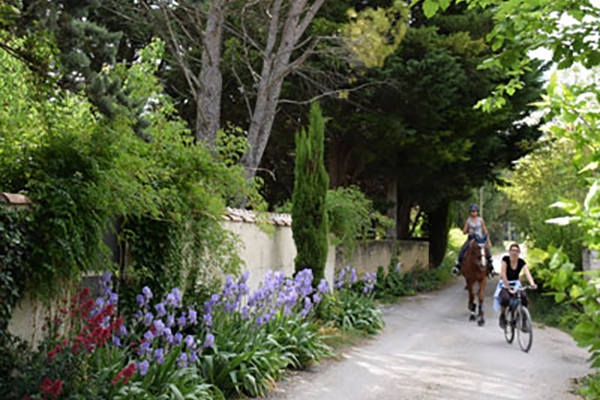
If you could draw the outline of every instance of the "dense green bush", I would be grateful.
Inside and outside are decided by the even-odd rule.
[[[510,172],[507,177],[506,184],[502,189],[507,195],[511,205],[511,218],[516,224],[518,229],[525,234],[532,246],[544,249],[550,246],[561,247],[575,264],[581,265],[582,245],[582,230],[576,226],[558,226],[545,223],[549,219],[561,216],[563,212],[550,206],[558,201],[565,193],[580,201],[584,198],[586,184],[579,174],[577,162],[572,159],[575,146],[572,142],[550,139],[540,143],[538,148],[531,154],[517,163],[514,171]]]
[[[333,243],[340,248],[345,256],[350,256],[358,244],[360,240],[364,240],[381,238],[385,236],[385,229],[389,227],[393,224],[392,220],[384,216],[375,210],[372,201],[363,194],[358,187],[354,186],[348,187],[339,187],[333,190],[329,190],[327,194],[327,209],[329,225],[329,231],[333,236]]]
[[[237,243],[233,235],[222,228],[218,222],[228,202],[245,195],[250,206],[263,207],[253,182],[246,181],[242,167],[232,164],[245,148],[244,141],[220,136],[213,152],[194,142],[190,131],[178,116],[170,99],[164,93],[155,75],[163,49],[159,41],[140,51],[138,60],[130,66],[120,65],[108,73],[121,80],[133,103],[145,106],[146,127],[141,138],[136,127],[136,111],[122,107],[112,120],[101,114],[84,98],[53,86],[39,85],[20,61],[5,51],[0,51],[0,103],[8,105],[0,110],[0,190],[27,194],[33,201],[28,228],[29,258],[23,267],[35,296],[46,297],[56,291],[65,280],[78,279],[84,272],[103,269],[110,263],[103,237],[108,228],[118,221],[120,244],[133,262],[119,274],[123,284],[139,290],[146,284],[157,290],[177,284],[182,270],[187,268],[192,276],[209,275],[217,269],[235,270],[240,263],[235,251]]]
[[[27,258],[29,254],[28,241],[28,235],[29,233],[27,220],[31,215],[25,210],[18,211],[6,208],[0,205],[0,342],[7,340],[4,336],[12,315],[12,310],[20,297],[25,285],[25,272],[22,266],[27,263]]]
[[[600,274],[596,271],[581,272],[576,270],[576,265],[570,261],[568,257],[562,250],[550,247],[547,252],[537,249],[529,250],[528,255],[536,281],[541,283],[541,289],[546,291],[546,295],[552,295],[554,302],[569,306],[560,317],[561,327],[571,327],[570,332],[581,347],[587,347],[590,354],[589,359],[593,368],[600,368],[600,321],[598,317],[600,310],[600,305],[597,301],[600,297]],[[587,381],[587,386],[584,390],[590,398],[598,398],[600,383],[597,374],[589,377]]]
[[[309,268],[314,272],[315,283],[323,279],[328,249],[328,224],[326,204],[329,179],[324,163],[324,138],[325,122],[319,105],[314,102],[310,112],[310,123],[308,133],[303,131],[296,135],[296,155],[294,189],[292,200],[292,217],[294,222],[292,226],[293,235],[297,250],[295,265],[296,272]]]
[[[373,293],[377,278],[375,273],[367,273],[359,280],[355,269],[348,266],[340,271],[335,280],[335,289],[331,295],[324,297],[322,302],[317,309],[317,316],[324,321],[332,321],[335,325],[344,331],[355,330],[359,331],[365,334],[373,334],[382,330],[384,326],[381,310],[374,300]]]
[[[360,241],[385,238],[387,228],[393,225],[393,221],[376,211],[372,201],[356,186],[340,187],[328,190],[326,199],[328,227],[332,244],[336,245],[337,249],[341,249],[343,257],[351,255]],[[292,209],[291,201],[275,208],[276,212],[290,213]]]

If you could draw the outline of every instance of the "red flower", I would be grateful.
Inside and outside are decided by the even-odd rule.
[[[59,379],[53,382],[48,376],[43,381],[39,388],[45,396],[50,396],[53,398],[58,398],[62,390],[63,385],[63,381]]]
[[[116,385],[121,379],[124,376],[123,384],[127,384],[132,375],[135,373],[135,365],[136,364],[132,363],[121,371],[119,374],[114,377],[111,383],[112,385]]]

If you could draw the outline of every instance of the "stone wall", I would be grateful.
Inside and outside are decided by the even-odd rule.
[[[222,223],[224,228],[236,234],[240,239],[241,246],[239,255],[244,262],[243,271],[250,271],[249,285],[252,290],[256,289],[268,270],[282,271],[288,276],[293,275],[296,250],[292,234],[290,214],[271,214],[267,220],[273,227],[273,233],[269,234],[259,228],[252,213],[246,211],[229,209]],[[376,241],[359,246],[348,262],[337,256],[335,247],[330,245],[325,272],[326,279],[332,286],[335,272],[347,265],[355,266],[360,274],[371,271],[376,271],[379,266],[389,267],[393,249],[393,243],[389,241]],[[48,315],[55,315],[58,311],[58,302],[50,302],[49,308],[38,301],[34,301],[26,294],[14,309],[9,331],[35,344],[42,334],[40,329]],[[429,249],[428,242],[420,241],[399,241],[402,271],[409,271],[415,268],[429,266]],[[91,286],[91,282],[84,282],[85,286]],[[86,277],[87,281],[95,277]]]
[[[380,241],[373,241],[368,243],[360,244],[349,259],[345,259],[339,252],[336,258],[336,272],[347,265],[355,268],[359,274],[376,271],[379,266],[388,267],[391,261],[394,249],[394,242],[382,240]],[[403,272],[411,271],[416,268],[427,268],[429,265],[429,242],[425,241],[396,241],[399,248],[399,261]]]

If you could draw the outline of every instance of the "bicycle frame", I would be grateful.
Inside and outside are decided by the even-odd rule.
[[[506,326],[504,329],[505,337],[508,343],[512,343],[513,342],[516,330],[519,340],[519,345],[524,352],[528,352],[531,348],[533,335],[533,328],[530,315],[528,309],[522,303],[522,293],[533,288],[530,287],[522,287],[514,289],[516,295],[511,300],[508,306],[504,311]]]

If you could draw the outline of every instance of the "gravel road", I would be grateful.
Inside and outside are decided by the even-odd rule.
[[[580,398],[569,392],[573,378],[582,376],[589,372],[586,362],[587,352],[579,348],[567,334],[555,329],[535,325],[533,347],[529,353],[522,352],[515,340],[512,345],[507,344],[498,325],[498,316],[492,309],[493,290],[498,278],[488,283],[486,299],[486,324],[482,327],[468,321],[467,296],[462,279],[458,279],[443,290],[413,297],[385,309],[386,328],[383,333],[361,345],[347,351],[341,361],[329,360],[306,371],[298,373],[281,382],[268,398],[286,400],[395,400],[442,399],[446,400],[487,399],[567,400]]]

